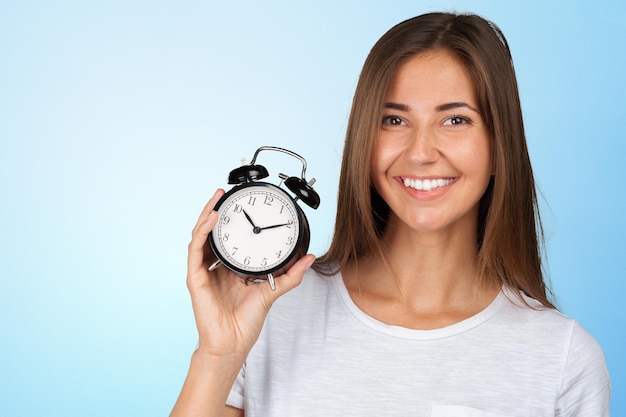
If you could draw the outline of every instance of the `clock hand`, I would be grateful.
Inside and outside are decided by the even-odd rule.
[[[294,223],[283,223],[285,224],[280,224],[264,227],[260,228],[260,230],[263,230],[275,228],[286,226],[293,224]]]
[[[253,228],[253,233],[258,234],[263,229],[261,229],[257,226],[256,226],[251,218],[245,210],[242,210],[245,216]]]

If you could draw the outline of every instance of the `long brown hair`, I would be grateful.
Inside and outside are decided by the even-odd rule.
[[[407,20],[393,27],[374,45],[364,64],[356,89],[346,135],[338,195],[338,206],[333,240],[327,253],[318,260],[315,268],[321,272],[328,271],[329,264],[338,269],[364,256],[379,255],[385,260],[382,238],[390,209],[371,184],[370,176],[372,152],[379,133],[385,96],[391,80],[397,70],[408,58],[427,51],[444,50],[453,54],[463,63],[475,86],[480,110],[493,141],[494,175],[480,202],[477,237],[479,250],[477,256],[480,277],[487,282],[498,282],[523,291],[546,306],[554,307],[548,298],[549,289],[544,283],[540,250],[543,237],[537,202],[535,183],[527,149],[516,77],[507,41],[496,25],[476,15],[460,15],[445,13],[430,13]]]

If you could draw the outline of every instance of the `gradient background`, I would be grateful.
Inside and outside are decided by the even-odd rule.
[[[360,68],[372,44],[395,23],[430,10],[473,11],[495,21],[508,37],[517,69],[531,155],[541,193],[551,279],[561,311],[578,319],[604,347],[614,387],[613,416],[626,415],[626,363],[624,356],[626,269],[624,174],[626,89],[624,84],[626,3],[620,0],[578,1],[371,1],[260,2],[144,1],[4,1],[0,1],[0,372],[0,416],[167,416],[181,387],[196,340],[193,317],[185,285],[186,246],[199,211],[217,187],[226,187],[226,174],[261,145],[284,146],[305,156],[323,203],[318,211],[307,210],[313,232],[311,251],[321,255],[329,241],[333,223],[339,165],[349,107]],[[275,178],[279,171],[298,176],[299,162],[286,157],[273,160],[263,152],[261,161]]]

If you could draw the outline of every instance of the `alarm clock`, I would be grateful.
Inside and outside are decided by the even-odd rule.
[[[214,255],[217,260],[209,266],[209,271],[223,265],[245,281],[257,283],[267,280],[271,288],[275,290],[274,276],[282,275],[299,259],[307,253],[310,240],[310,231],[308,221],[298,202],[302,202],[316,210],[320,203],[319,196],[312,187],[316,179],[306,180],[306,162],[304,158],[290,150],[271,146],[264,146],[257,149],[250,163],[237,168],[229,173],[228,184],[236,184],[216,204],[215,209],[218,214],[218,220],[207,240]],[[300,177],[279,174],[280,183],[276,185],[261,181],[270,175],[264,166],[256,164],[257,157],[261,151],[273,151],[285,153],[302,161],[302,172]],[[280,186],[284,184],[293,196]]]

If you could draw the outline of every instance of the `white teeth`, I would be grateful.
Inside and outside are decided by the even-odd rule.
[[[454,179],[428,179],[424,180],[416,179],[405,178],[403,181],[405,186],[418,190],[423,191],[430,191],[434,189],[446,186],[452,183]]]

